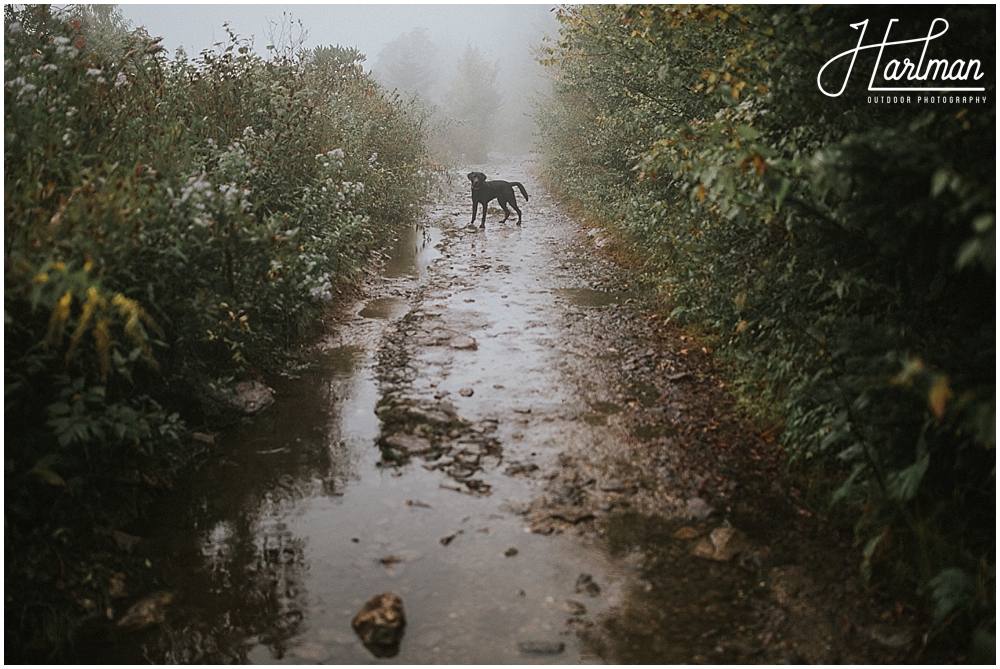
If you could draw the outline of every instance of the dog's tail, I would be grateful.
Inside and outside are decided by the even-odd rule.
[[[526,201],[529,199],[525,189],[523,185],[519,182],[511,182],[511,186],[516,186],[520,191]]]

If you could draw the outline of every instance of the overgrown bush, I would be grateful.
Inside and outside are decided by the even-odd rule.
[[[148,491],[159,486],[191,449],[187,425],[206,420],[196,399],[237,378],[251,378],[289,362],[296,346],[319,331],[326,306],[396,228],[412,219],[418,194],[426,190],[422,116],[379,88],[361,69],[362,54],[347,49],[279,50],[267,61],[234,34],[224,46],[190,59],[180,53],[172,59],[143,31],[129,31],[114,13],[10,6],[4,7],[5,101],[4,193],[5,315],[5,599],[7,659],[43,659],[62,647],[81,615],[102,615],[109,605],[108,583],[121,562],[108,550],[112,534],[139,514]]]
[[[585,6],[561,11],[562,39],[550,46],[544,60],[553,73],[553,96],[537,110],[548,179],[616,232],[623,252],[638,259],[673,320],[705,329],[738,377],[740,399],[757,418],[777,427],[793,463],[814,465],[843,479],[833,501],[854,504],[864,574],[894,575],[930,604],[928,641],[944,631],[966,639],[977,628],[993,634],[995,579],[995,106],[995,10],[991,7],[928,8],[810,7]],[[825,61],[858,43],[853,25],[868,18],[876,33],[902,14],[905,30],[917,35],[941,15],[949,20],[949,38],[934,43],[934,58],[983,58],[985,94],[977,104],[870,104],[857,80],[853,92],[834,99],[820,94],[814,82]],[[854,77],[866,80],[873,68],[876,49],[859,55]]]

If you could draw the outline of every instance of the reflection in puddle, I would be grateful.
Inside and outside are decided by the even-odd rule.
[[[630,291],[605,291],[583,288],[573,288],[571,289],[557,289],[552,292],[557,296],[567,300],[576,306],[585,307],[603,307],[615,304],[623,304],[634,296]]]
[[[370,300],[363,309],[358,314],[363,318],[382,320],[394,320],[400,317],[406,313],[408,309],[408,305],[405,299],[395,297],[384,297]]]
[[[427,228],[410,227],[400,230],[397,235],[382,274],[387,278],[420,277],[425,276],[428,263],[440,254],[434,247],[441,239],[441,230],[437,228]]]

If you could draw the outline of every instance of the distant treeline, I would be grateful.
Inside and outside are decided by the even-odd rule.
[[[995,7],[923,7],[707,6],[584,6],[560,11],[561,36],[543,56],[555,79],[553,96],[537,110],[549,183],[616,234],[619,252],[637,263],[673,321],[706,332],[738,380],[737,397],[761,425],[775,430],[786,451],[817,486],[834,479],[834,492],[813,500],[853,509],[863,575],[909,588],[916,611],[927,613],[927,643],[946,640],[953,647],[990,646],[995,624],[995,170]],[[924,36],[936,18],[945,18],[951,28],[928,47],[927,58],[947,59],[949,72],[965,73],[978,59],[984,78],[945,84],[984,87],[978,100],[869,104],[867,87],[879,49],[841,58],[825,72],[824,89],[834,93],[850,75],[846,94],[830,98],[817,88],[817,74],[828,60],[857,46],[861,30],[850,27],[868,19],[865,45],[879,42],[893,18],[892,40]],[[886,48],[878,71],[882,78],[919,61],[923,42],[908,50]]]
[[[46,660],[65,647],[79,619],[110,611],[113,586],[130,567],[112,536],[140,513],[144,501],[193,450],[189,429],[208,420],[202,398],[220,394],[235,382],[295,363],[294,349],[319,331],[328,304],[399,226],[409,223],[427,186],[424,116],[377,84],[363,71],[359,52],[333,47],[302,51],[293,44],[273,44],[265,60],[234,34],[225,45],[192,58],[168,56],[157,40],[127,24],[113,6],[74,5],[61,12],[43,6],[4,6],[5,581],[6,661]]]

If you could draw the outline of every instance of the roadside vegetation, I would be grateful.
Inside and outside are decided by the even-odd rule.
[[[124,553],[122,529],[142,514],[144,504],[197,449],[190,430],[211,420],[207,399],[266,372],[294,368],[296,348],[320,332],[327,305],[370,263],[372,253],[412,218],[427,186],[424,115],[374,82],[361,66],[364,55],[338,46],[304,50],[291,39],[268,46],[269,58],[257,56],[251,44],[230,32],[228,42],[194,57],[170,55],[144,31],[131,29],[113,6],[72,6],[61,12],[46,6],[4,6],[5,502],[5,660],[38,661],[61,657],[76,626],[85,617],[115,617],[115,600],[129,589],[137,565]]]
[[[857,61],[853,94],[827,98],[816,89],[816,74],[829,58],[857,45],[859,35],[849,24],[870,19],[868,43],[878,39],[899,8],[786,6],[588,6],[560,10],[561,34],[541,54],[552,75],[553,93],[537,109],[546,179],[614,237],[618,253],[637,265],[670,322],[699,330],[731,370],[738,400],[759,425],[778,438],[796,475],[810,482],[813,500],[853,523],[862,575],[908,596],[911,609],[926,616],[925,645],[961,649],[992,646],[995,633],[995,62],[994,7],[954,7],[906,11],[906,30],[918,34],[940,15],[950,22],[949,38],[934,42],[935,57],[984,59],[986,102],[970,104],[872,105],[861,94],[873,65],[863,53]]]

